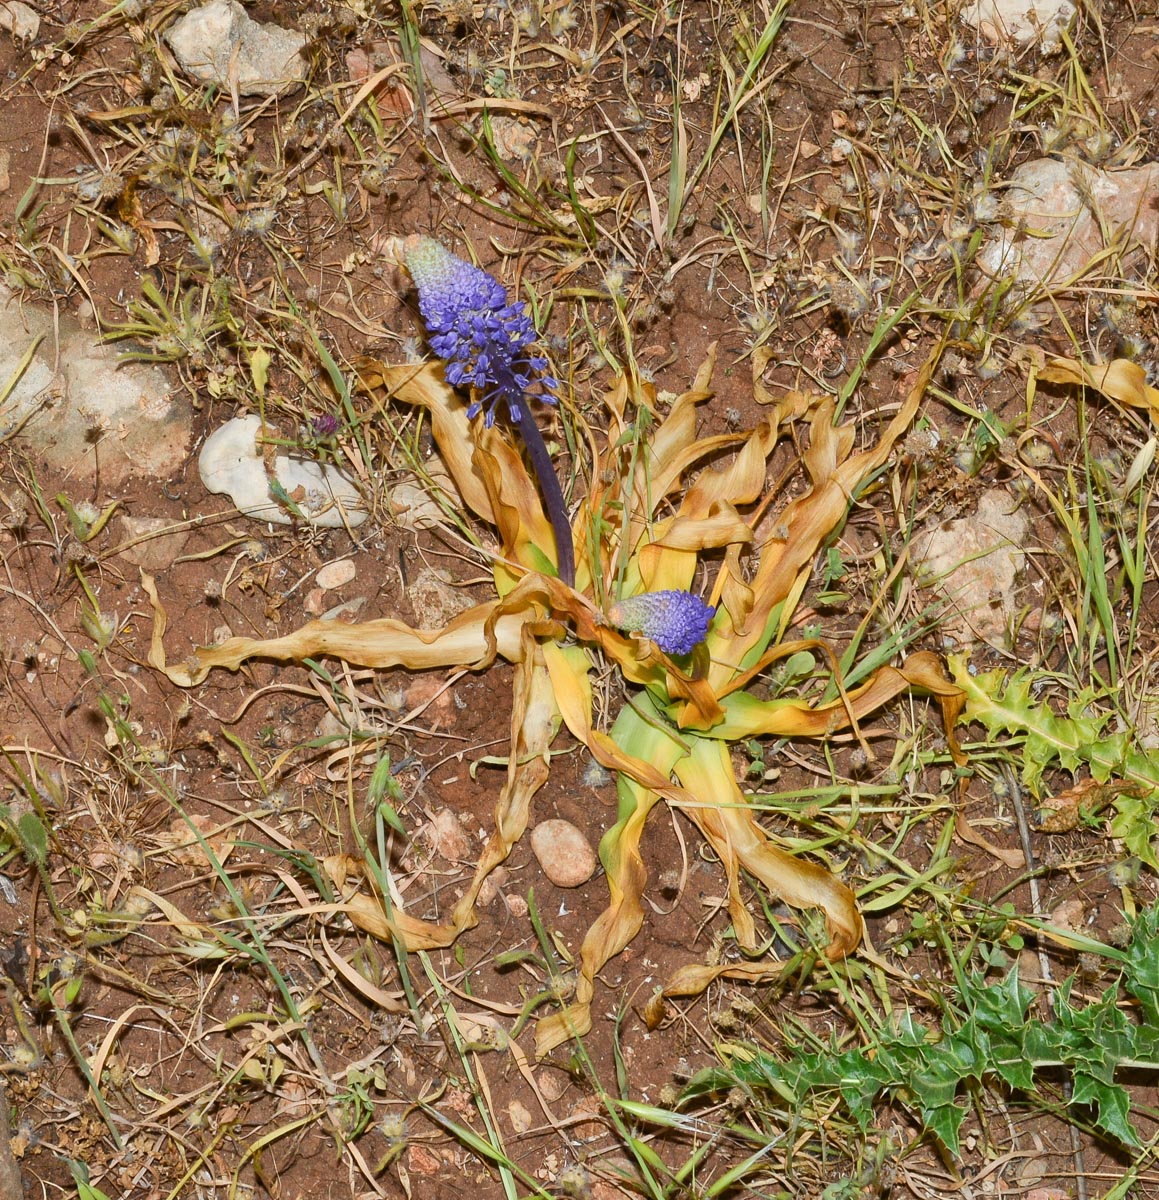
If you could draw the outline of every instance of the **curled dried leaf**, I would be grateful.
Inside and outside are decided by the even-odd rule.
[[[1153,420],[1159,423],[1159,390],[1147,383],[1145,368],[1140,364],[1123,358],[1100,364],[1088,364],[1073,359],[1051,358],[1036,373],[1038,379],[1043,381],[1070,384],[1092,388],[1118,403],[1147,411]]]

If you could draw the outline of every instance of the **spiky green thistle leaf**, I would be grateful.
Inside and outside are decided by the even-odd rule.
[[[1011,735],[1022,738],[1022,782],[1034,796],[1040,795],[1044,770],[1056,764],[1075,775],[1085,769],[1099,784],[1112,780],[1124,790],[1115,797],[1111,833],[1125,841],[1130,852],[1159,872],[1159,858],[1152,844],[1154,833],[1153,817],[1159,797],[1159,759],[1136,745],[1130,731],[1106,732],[1113,712],[1095,710],[1095,696],[1087,690],[1070,701],[1065,717],[1054,712],[1046,701],[1034,698],[1035,673],[1023,670],[1010,675],[1000,669],[971,676],[965,656],[952,656],[948,662],[952,680],[967,694],[962,720],[979,722],[991,735]]]
[[[1019,982],[1016,970],[996,984],[977,974],[968,977],[960,1013],[947,1012],[942,1031],[929,1030],[908,1013],[879,1033],[873,1045],[841,1050],[836,1044],[819,1051],[799,1052],[782,1061],[761,1050],[694,1078],[683,1095],[685,1100],[738,1086],[778,1097],[788,1110],[797,1115],[814,1097],[822,1108],[836,1094],[862,1130],[868,1129],[879,1097],[886,1094],[911,1109],[952,1154],[958,1153],[961,1127],[968,1110],[957,1096],[963,1085],[979,1086],[999,1080],[1010,1088],[1033,1097],[1036,1071],[1061,1067],[1070,1072],[1073,1085],[1071,1103],[1092,1108],[1095,1125],[1126,1148],[1140,1145],[1131,1117],[1131,1095],[1114,1077],[1121,1068],[1159,1071],[1159,908],[1138,917],[1124,961],[1123,988],[1140,1002],[1143,1020],[1136,1023],[1120,1003],[1119,989],[1111,986],[1095,1002],[1074,1002],[1074,979],[1065,981],[1055,995],[1049,1022],[1036,1011],[1037,997]]]

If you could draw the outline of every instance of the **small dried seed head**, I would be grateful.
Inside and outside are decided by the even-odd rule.
[[[852,324],[867,312],[869,307],[868,290],[842,276],[831,285],[830,305],[847,323]]]
[[[592,1193],[591,1181],[587,1172],[582,1166],[577,1164],[567,1167],[557,1175],[556,1183],[561,1195],[569,1200],[590,1200]]]

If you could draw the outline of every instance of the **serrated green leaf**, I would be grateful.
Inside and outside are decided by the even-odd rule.
[[[1026,670],[1009,676],[1002,669],[971,676],[964,656],[951,656],[949,663],[952,679],[967,694],[963,719],[980,722],[990,733],[1025,736],[1022,779],[1025,785],[1037,795],[1044,769],[1057,759],[1067,769],[1073,771],[1080,764],[1086,763],[1096,778],[1104,780],[1118,769],[1122,761],[1124,744],[1121,739],[1101,739],[1101,732],[1108,716],[1079,716],[1073,711],[1063,718],[1055,714],[1045,702],[1038,702],[1030,695],[1035,676]],[[1158,771],[1150,784],[1159,785]]]
[[[1155,802],[1154,797],[1143,798],[1125,794],[1115,800],[1115,812],[1110,823],[1111,835],[1123,841],[1129,852],[1154,870],[1159,873],[1159,860],[1153,845],[1155,833],[1154,816]]]
[[[923,1111],[923,1119],[928,1129],[935,1134],[953,1155],[957,1155],[959,1151],[959,1131],[966,1114],[966,1110],[954,1104],[946,1104],[931,1110]]]
[[[1126,1090],[1117,1084],[1109,1083],[1075,1072],[1072,1102],[1090,1104],[1095,1108],[1097,1125],[1127,1146],[1136,1147],[1141,1144],[1130,1121],[1130,1098]]]
[[[996,1074],[1011,1088],[1022,1091],[1032,1091],[1034,1070],[1032,1063],[1015,1045],[1008,1049],[1004,1048],[996,1052],[991,1061]]]
[[[1036,676],[1027,670],[1009,675],[1001,669],[971,676],[964,656],[949,657],[950,675],[967,696],[961,720],[979,722],[990,734],[1022,737],[1022,782],[1035,796],[1039,795],[1044,770],[1055,763],[1073,774],[1086,769],[1097,782],[1121,781],[1127,790],[1114,799],[1113,835],[1126,841],[1133,853],[1159,873],[1159,858],[1152,844],[1155,835],[1154,818],[1159,790],[1159,760],[1134,745],[1130,732],[1104,733],[1112,712],[1099,713],[1094,710],[1095,696],[1087,690],[1069,703],[1066,717],[1056,714],[1047,703],[1035,700],[1031,693]]]
[[[1148,1026],[1153,1030],[1159,1028],[1159,907],[1144,911],[1134,923],[1131,940],[1127,948],[1124,969],[1124,986],[1141,1004]]]
[[[1114,1078],[1120,1068],[1159,1070],[1159,907],[1142,913],[1133,924],[1132,939],[1124,955],[1123,987],[1139,1000],[1145,1020],[1138,1024],[1122,1007],[1119,987],[1108,987],[1096,1001],[1075,1000],[1075,979],[1065,979],[1054,995],[1052,1020],[1042,1021],[1035,994],[1021,984],[1016,969],[997,983],[988,983],[980,973],[969,976],[961,998],[966,1014],[947,1013],[939,1040],[908,1011],[900,1014],[893,1026],[880,1031],[873,1047],[796,1054],[783,1062],[759,1051],[727,1068],[696,1077],[684,1095],[702,1095],[742,1084],[777,1095],[794,1115],[815,1096],[822,1109],[839,1093],[850,1116],[865,1130],[871,1123],[878,1098],[887,1093],[911,1108],[952,1153],[956,1153],[966,1108],[956,1101],[963,1084],[973,1088],[997,1077],[1016,1090],[1033,1094],[1036,1069],[1063,1067],[1073,1079],[1072,1103],[1091,1107],[1099,1128],[1126,1147],[1140,1144],[1132,1123],[1130,1094]]]

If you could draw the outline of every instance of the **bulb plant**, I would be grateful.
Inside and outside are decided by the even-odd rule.
[[[500,657],[515,665],[510,754],[491,833],[471,884],[444,925],[421,921],[369,890],[347,894],[341,909],[362,929],[413,950],[447,945],[475,923],[479,887],[523,835],[562,725],[617,777],[619,811],[599,844],[610,900],[584,937],[574,994],[563,1009],[540,1020],[536,1040],[540,1055],[590,1028],[596,974],[642,929],[647,873],[641,847],[647,816],[661,802],[675,807],[698,828],[722,863],[732,927],[742,951],[757,957],[760,938],[741,892],[742,870],[790,907],[823,910],[832,960],[854,952],[863,930],[852,890],[824,865],[786,852],[763,828],[735,778],[729,747],[756,737],[826,738],[913,687],[940,697],[950,730],[962,699],[933,654],[916,652],[903,665],[879,667],[852,690],[843,686],[833,658],[834,700],[814,705],[795,698],[760,699],[751,688],[773,663],[821,643],[784,639],[820,547],[843,523],[853,497],[874,482],[916,414],[939,353],[934,352],[875,444],[855,452],[855,426],[836,422],[833,398],[796,390],[776,400],[759,381],[767,356],[754,354],[753,392],[768,416],[746,433],[697,437],[697,408],[710,398],[714,347],[692,385],[662,414],[653,386],[625,373],[605,397],[602,432],[584,428],[586,490],[568,520],[559,484],[527,401],[533,393],[553,404],[562,388],[534,348],[536,334],[522,304],[509,302],[499,282],[425,237],[401,247],[437,359],[417,368],[364,360],[359,369],[363,389],[427,411],[438,452],[466,510],[495,532],[499,545],[492,569],[496,595],[430,634],[386,618],[355,625],[315,620],[290,635],[269,639],[235,637],[171,666],[165,661],[160,603],[151,661],[179,685],[195,685],[217,666],[234,670],[253,657],[294,660],[330,655],[367,668],[485,668]],[[808,445],[800,457],[809,487],[782,508],[768,533],[756,533],[773,500],[766,476],[773,449],[790,434]],[[711,966],[691,964],[668,983],[666,994],[694,994],[720,975],[754,980],[774,975],[777,965],[755,957]],[[626,701],[607,730],[593,714],[593,676],[611,666],[618,673]],[[723,469],[698,469],[729,454]]]

